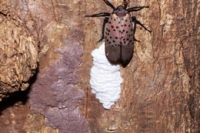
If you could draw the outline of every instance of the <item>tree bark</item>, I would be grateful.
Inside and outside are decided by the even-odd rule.
[[[5,0],[0,2],[0,15],[7,18],[8,20],[15,21],[26,30],[33,39],[34,37],[34,42],[38,42],[38,70],[34,80],[30,79],[32,86],[24,92],[18,92],[8,98],[3,100],[0,104],[0,132],[27,132],[54,133],[61,132],[74,133],[77,128],[80,133],[86,132],[97,133],[113,132],[118,133],[171,133],[175,132],[180,133],[195,133],[200,132],[200,102],[199,98],[200,70],[200,15],[199,11],[200,7],[200,0],[192,0],[188,1],[182,0],[177,1],[175,0],[168,1],[164,0],[136,0],[132,1],[128,0],[128,7],[149,5],[149,7],[130,14],[135,17],[153,32],[149,33],[138,25],[135,36],[140,42],[134,42],[134,51],[132,60],[126,68],[121,68],[121,74],[123,78],[121,97],[109,110],[104,109],[102,105],[91,92],[90,79],[90,70],[93,65],[91,53],[94,49],[99,47],[100,43],[95,43],[100,39],[102,30],[103,18],[85,18],[85,14],[92,14],[102,12],[112,12],[112,9],[105,4],[102,0],[75,0],[67,1],[59,0],[57,1],[41,0],[30,1],[26,0],[20,1]],[[58,99],[64,100],[65,98],[61,99],[59,94],[67,94],[65,93],[49,89],[56,78],[64,75],[68,80],[74,79],[72,86],[78,85],[79,90],[69,91],[69,95],[78,96],[75,94],[80,94],[79,97],[68,99],[69,103],[67,109],[54,106]],[[68,60],[62,64],[68,65],[70,72],[67,74],[56,75],[58,70],[55,66],[61,59],[62,55],[56,50],[59,48],[68,49],[68,54],[62,57]],[[73,118],[62,122],[68,124],[70,130],[65,130],[65,126],[57,126],[55,121],[52,125],[51,121],[60,119],[56,116],[50,119],[50,115],[56,114],[55,110],[58,112],[63,109],[68,111],[63,119],[74,113]],[[109,0],[115,7],[123,3],[123,0]],[[77,100],[80,100],[82,96],[81,90],[85,91],[85,97],[76,108]],[[35,96],[42,94],[42,96],[34,102]],[[82,63],[77,66],[78,62],[82,56]],[[83,53],[80,57],[81,46],[83,46]],[[66,66],[57,68],[66,70]],[[41,108],[37,109],[37,101],[40,106]],[[80,110],[83,115],[76,113]],[[88,122],[90,131],[87,130]],[[45,102],[45,109],[42,108],[44,103]],[[33,112],[30,108],[36,108]],[[54,129],[45,125],[51,125]],[[74,63],[77,65],[70,67]],[[71,87],[69,82],[70,87],[66,87],[66,90]],[[39,85],[43,86],[41,88],[37,87]],[[5,93],[0,95],[4,97]],[[33,95],[34,91],[38,92]],[[19,90],[18,87],[15,91]]]
[[[174,0],[170,1],[156,0],[150,0],[149,2],[139,1],[130,2],[128,7],[150,5],[149,9],[144,9],[133,14],[153,32],[150,34],[137,26],[136,37],[141,42],[135,42],[134,46],[135,48],[132,60],[126,68],[121,68],[121,73],[124,80],[122,84],[122,93],[119,101],[115,103],[110,110],[105,110],[99,102],[91,92],[91,89],[88,81],[89,77],[89,68],[91,68],[91,58],[90,51],[99,46],[95,42],[101,37],[102,19],[98,18],[86,19],[86,33],[84,49],[86,54],[83,55],[84,62],[89,62],[83,64],[84,72],[81,86],[87,86],[85,91],[87,95],[85,99],[85,115],[89,122],[92,133],[114,132],[119,133],[139,133],[144,132],[157,133],[180,132],[178,133],[195,132],[200,132],[199,107],[199,68],[199,53],[200,49],[199,44],[200,29],[199,4],[199,0],[185,1],[184,0],[178,1]],[[98,4],[95,2],[91,3],[87,2],[86,14],[91,14],[100,12],[111,11],[101,0]],[[121,2],[112,0],[110,0],[116,7]]]

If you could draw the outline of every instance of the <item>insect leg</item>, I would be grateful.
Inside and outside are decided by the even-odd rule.
[[[103,0],[104,2],[114,10],[116,8],[107,0]]]
[[[104,38],[104,34],[105,26],[109,19],[110,18],[106,17],[105,16],[102,28],[102,35],[100,39],[101,40],[96,41],[98,42],[102,41]]]
[[[134,37],[133,35],[134,42],[135,41],[139,42],[140,41],[136,39],[135,36],[136,29],[136,25],[137,21],[136,23],[136,17],[134,17],[136,16],[132,17],[132,22],[134,23],[133,32]]]
[[[110,13],[104,12],[100,13],[91,15],[85,15],[85,17],[101,17],[110,16]]]
[[[149,6],[140,6],[136,7],[132,7],[127,9],[128,12],[138,11],[144,8],[149,8]]]
[[[132,17],[132,22],[134,22],[134,34],[136,30],[136,24],[138,24],[144,28],[146,30],[150,32],[152,32],[146,28],[141,22],[137,20],[135,16]]]

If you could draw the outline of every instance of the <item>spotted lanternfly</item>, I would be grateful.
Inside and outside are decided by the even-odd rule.
[[[91,15],[87,15],[84,17],[105,17],[102,29],[102,34],[101,38],[98,42],[103,41],[101,40],[105,39],[105,46],[106,56],[109,61],[113,64],[120,64],[124,67],[126,67],[130,61],[133,55],[134,45],[134,41],[137,41],[134,36],[136,31],[136,24],[138,24],[148,31],[152,32],[146,28],[141,22],[137,20],[135,16],[130,16],[130,12],[138,11],[144,8],[149,8],[149,6],[141,6],[133,7],[126,9],[127,8],[127,4],[121,5],[116,8],[107,0],[103,0],[105,3],[113,9],[113,13],[104,12],[96,14]],[[131,24],[134,23],[134,25]]]

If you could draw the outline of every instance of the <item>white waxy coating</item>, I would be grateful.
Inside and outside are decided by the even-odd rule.
[[[104,108],[106,109],[110,109],[110,108],[120,97],[121,89],[120,84],[121,84],[123,80],[121,76],[120,77],[120,73],[119,68],[120,70],[120,65],[112,65],[107,59],[105,55],[105,42],[103,42],[101,46],[99,48],[92,51],[93,61],[94,66],[91,68],[90,73],[91,78],[90,81],[91,86],[92,90],[92,93],[96,94],[96,98],[99,99],[100,103],[102,103]]]

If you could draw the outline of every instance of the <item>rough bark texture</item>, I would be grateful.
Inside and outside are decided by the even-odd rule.
[[[5,9],[3,12],[1,8],[0,11],[1,11],[0,18],[0,100],[1,102],[2,98],[8,96],[12,93],[21,90],[23,91],[27,89],[29,85],[29,80],[35,73],[37,67],[38,55],[38,48],[37,46],[38,44],[28,30],[19,20],[16,16],[10,17],[9,14],[5,14],[8,9]]]
[[[95,42],[100,39],[103,20],[102,18],[84,18],[84,14],[89,14],[113,11],[101,0],[41,0],[0,0],[0,26],[1,30],[0,39],[0,83],[1,81],[0,99],[10,93],[15,91],[27,89],[29,80],[32,84],[31,88],[23,92],[18,92],[11,95],[0,103],[0,132],[5,133],[18,132],[22,133],[27,132],[50,133],[64,132],[69,133],[78,132],[105,133],[105,132],[128,133],[195,133],[200,132],[200,94],[199,90],[200,74],[200,12],[200,0],[173,0],[169,1],[163,0],[135,0],[129,2],[129,7],[136,6],[149,5],[150,9],[144,9],[138,12],[133,13],[140,21],[152,31],[151,35],[137,25],[136,38],[141,42],[135,42],[134,54],[131,63],[125,68],[121,68],[121,72],[123,79],[121,98],[110,110],[105,110],[99,102],[91,92],[89,81],[89,74],[92,63],[91,51],[100,45]],[[37,59],[39,59],[38,72],[34,79],[30,79],[36,68]],[[116,6],[122,3],[122,0],[108,0]],[[77,107],[78,101],[83,98],[83,90],[86,96],[78,106],[84,116],[82,116]],[[18,62],[12,61],[16,58],[20,58]],[[35,46],[35,52],[31,51]],[[88,122],[90,130],[88,130]]]
[[[22,1],[9,0],[5,1],[1,1],[1,12],[5,17],[9,16],[11,18],[17,18],[16,21],[20,21],[23,26],[31,33],[31,36],[39,42],[36,46],[40,49],[34,53],[39,54],[39,65],[38,72],[34,79],[27,78],[33,83],[30,89],[23,93],[16,93],[14,100],[12,100],[12,97],[4,100],[1,104],[1,132],[37,132],[42,133],[59,132],[63,133],[68,132],[68,133],[89,132],[88,123],[77,107],[79,102],[84,96],[84,92],[78,89],[77,84],[79,80],[81,70],[80,65],[81,61],[81,56],[83,53],[83,47],[81,43],[84,37],[81,15],[83,19],[84,15],[80,7],[81,1],[76,0],[72,1],[48,1],[50,0],[39,1],[41,0],[31,1],[26,0]],[[24,63],[32,60],[28,55],[29,60],[27,61],[23,59]],[[26,95],[20,99],[20,95]],[[27,95],[29,95],[28,102],[27,102]],[[12,36],[7,37],[12,39]],[[4,9],[8,9],[5,12]],[[30,53],[32,52],[28,51],[26,52]],[[48,126],[54,127],[52,128],[46,126]],[[17,63],[16,65],[20,67]],[[8,107],[13,105],[13,107]]]
[[[135,52],[132,61],[126,68],[121,70],[124,81],[122,85],[122,92],[120,100],[113,106],[111,110],[104,110],[102,106],[90,91],[89,84],[85,77],[89,71],[91,63],[84,63],[85,69],[83,82],[88,85],[86,104],[87,102],[86,116],[90,124],[91,132],[96,133],[110,132],[125,133],[139,133],[143,132],[158,133],[181,132],[179,133],[194,132],[200,132],[199,121],[199,93],[198,89],[199,79],[199,35],[200,30],[199,1],[197,0],[187,1],[183,0],[179,1],[151,0],[148,2],[143,0],[139,1],[130,2],[129,6],[149,5],[150,9],[144,9],[134,14],[139,20],[152,30],[151,34],[138,27],[136,33],[136,38],[141,41],[135,43]],[[86,24],[86,42],[85,51],[93,49],[96,43],[95,42],[101,35],[101,29],[102,19],[95,18],[93,19],[89,19]],[[105,7],[105,3],[87,2],[87,8],[94,7],[90,10],[87,10],[87,14],[90,14],[107,11],[111,11],[111,9]],[[87,60],[91,58],[89,53],[84,55],[84,59]],[[109,0],[116,6],[118,2]]]
[[[87,133],[89,132],[88,128],[88,124],[85,119],[77,108],[79,102],[84,96],[84,91],[78,90],[77,84],[79,80],[80,75],[80,71],[79,66],[81,60],[80,56],[82,53],[83,49],[80,44],[68,41],[65,41],[65,45],[62,49],[58,50],[61,56],[61,58],[45,71],[41,71],[37,79],[33,85],[32,89],[30,93],[30,105],[31,109],[45,116],[46,120],[46,125],[51,126],[59,129],[60,133],[66,133],[66,131],[69,133]]]

